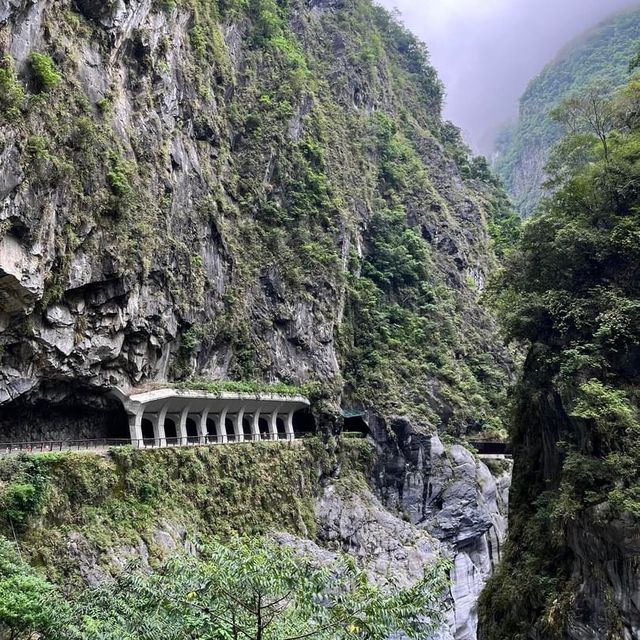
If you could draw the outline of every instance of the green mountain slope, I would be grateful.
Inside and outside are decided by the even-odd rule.
[[[590,90],[581,99],[592,111],[577,121],[577,132],[564,141],[564,147],[581,146],[579,157],[567,153],[553,176],[558,190],[542,203],[540,213],[523,225],[522,241],[507,261],[495,290],[507,334],[527,349],[521,380],[514,390],[514,417],[511,432],[515,465],[509,504],[509,539],[501,567],[482,597],[481,616],[484,640],[618,638],[638,638],[640,612],[632,594],[637,594],[640,577],[638,565],[640,506],[640,282],[638,275],[640,260],[640,164],[640,79],[635,78],[615,96],[594,100]],[[587,122],[594,122],[593,114],[611,113],[616,129],[601,140]]]
[[[550,111],[573,92],[593,82],[602,79],[614,87],[623,85],[628,76],[628,66],[637,48],[637,42],[640,37],[640,9],[629,12],[616,15],[582,36],[569,45],[529,85],[521,99],[519,120],[517,124],[504,130],[497,139],[497,150],[496,169],[503,179],[521,215],[527,217],[534,213],[542,194],[542,185],[545,179],[545,167],[552,147],[560,139],[561,130],[549,117]]]

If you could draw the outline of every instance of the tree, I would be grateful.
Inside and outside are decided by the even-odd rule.
[[[227,545],[215,544],[204,551],[202,559],[179,556],[154,573],[146,574],[140,570],[126,573],[113,583],[87,593],[76,606],[75,619],[83,621],[77,629],[63,629],[61,637],[67,640],[144,640],[196,638],[200,640],[384,640],[397,632],[408,638],[426,638],[442,623],[443,595],[447,587],[447,566],[438,563],[426,569],[424,578],[412,587],[400,588],[392,584],[381,587],[372,583],[365,572],[356,568],[352,560],[342,558],[321,565],[286,548],[265,540],[237,540]]]
[[[4,538],[0,538],[0,638],[9,640],[28,639],[34,637],[34,633],[45,633],[51,628],[65,606],[63,602],[58,600],[55,587],[34,571],[20,556],[16,548]]]
[[[571,135],[579,135],[586,132],[595,135],[602,145],[605,161],[609,162],[609,136],[616,126],[616,111],[615,102],[612,98],[610,88],[602,84],[594,84],[583,92],[574,95],[566,100],[558,107],[552,111],[552,117],[566,128]]]

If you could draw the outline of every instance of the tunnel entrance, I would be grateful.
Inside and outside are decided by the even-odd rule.
[[[90,388],[81,387],[74,383],[57,381],[42,383],[34,390],[12,402],[2,406],[0,410],[0,442],[13,443],[26,442],[69,442],[83,440],[128,440],[130,436],[128,418],[121,402],[102,391]]]
[[[295,434],[303,437],[311,435],[316,433],[316,426],[315,419],[312,413],[309,409],[305,409],[296,412],[293,417],[293,429]]]
[[[252,440],[252,431],[250,422],[248,418],[243,418],[242,423],[242,430],[244,437],[245,440]]]
[[[286,439],[286,431],[284,422],[281,418],[277,418],[276,423],[277,427],[278,439]]]
[[[260,435],[261,439],[268,439],[269,437],[269,426],[267,420],[263,418],[259,418],[259,427]]]
[[[344,437],[364,438],[372,434],[365,419],[366,415],[364,412],[354,410],[352,411],[343,411],[344,424],[343,431]]]

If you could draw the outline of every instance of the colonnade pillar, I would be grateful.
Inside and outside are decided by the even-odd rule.
[[[228,442],[226,427],[226,421],[228,410],[226,406],[220,414],[219,419],[217,426],[217,432],[219,436],[219,442],[224,444]]]
[[[158,414],[157,423],[157,436],[154,431],[154,434],[157,438],[156,441],[157,446],[162,447],[166,447],[167,443],[166,439],[165,422],[169,406],[169,403],[165,403],[160,410]]]
[[[217,413],[219,407],[212,403],[197,412],[191,412],[194,402],[178,407],[170,414],[171,400],[166,400],[159,410],[155,410],[145,415],[144,405],[135,409],[135,413],[130,413],[128,417],[131,441],[136,446],[144,446],[142,424],[145,417],[150,421],[153,429],[154,447],[167,447],[167,441],[165,424],[168,417],[175,423],[177,444],[182,447],[190,442],[187,424],[189,418],[193,419],[196,424],[198,443],[202,445],[208,443],[208,420],[213,420],[215,424],[216,443],[225,443],[229,441],[226,426],[227,418],[231,421],[233,428],[233,440],[237,442],[260,441],[263,437],[260,428],[261,416],[266,420],[269,440],[277,440],[282,436],[278,431],[278,422],[279,416],[283,421],[286,440],[294,440],[293,417],[296,409],[289,409],[287,403],[275,405],[265,411],[265,404],[250,402],[236,411],[234,407],[230,412],[229,405],[225,406]],[[249,422],[250,435],[245,434],[243,422],[246,415]]]
[[[295,410],[291,409],[287,415],[285,421],[285,432],[288,440],[292,440],[296,437],[294,436],[293,421],[293,417]]]
[[[273,440],[277,440],[278,438],[277,422],[279,406],[278,408],[277,406],[269,416],[268,422],[270,439]]]
[[[253,416],[252,423],[251,427],[252,437],[254,441],[259,441],[261,438],[259,423],[261,413],[259,408],[254,411]]]
[[[129,414],[129,422],[130,436],[133,446],[139,447],[143,446],[142,423],[144,412],[144,408],[142,407],[134,414]]]
[[[176,426],[177,436],[179,445],[186,445],[188,442],[188,437],[186,425],[187,420],[189,413],[189,405],[187,405],[180,414],[179,422]]]
[[[198,426],[199,444],[206,444],[207,440],[208,433],[207,424],[209,413],[209,408],[205,408],[200,415],[200,420]]]

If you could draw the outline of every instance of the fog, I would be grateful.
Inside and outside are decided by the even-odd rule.
[[[640,0],[378,0],[382,5],[390,9],[397,8],[401,13],[405,24],[428,45],[433,63],[445,84],[447,96],[445,116],[463,129],[467,141],[477,152],[490,153],[494,134],[500,125],[516,116],[518,100],[529,81],[571,40],[612,13],[640,5]]]

